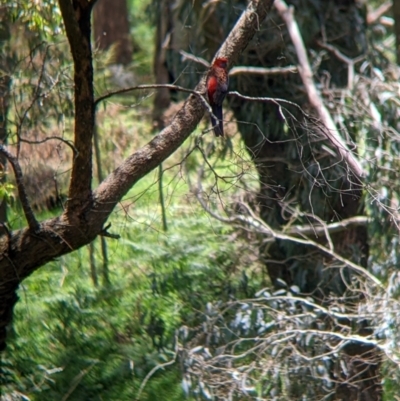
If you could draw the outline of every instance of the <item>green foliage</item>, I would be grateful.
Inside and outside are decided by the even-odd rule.
[[[5,182],[1,183],[0,184],[0,201],[4,201],[8,203],[9,203],[13,200],[15,187],[13,184]]]
[[[260,354],[259,348],[229,366],[240,369],[240,362],[248,365],[253,387],[247,389],[249,396],[272,396],[279,393],[283,398],[306,391],[296,378],[315,373],[315,365],[298,365],[297,355],[287,353],[293,346],[302,345],[306,359],[314,360],[316,350],[323,354],[331,335],[306,335],[302,332],[314,327],[320,309],[297,301],[276,298],[292,297],[299,289],[295,286],[273,295],[261,292],[250,302],[235,301],[253,296],[256,289],[265,285],[261,270],[249,255],[255,252],[248,237],[243,238],[218,220],[212,220],[192,198],[193,194],[204,196],[207,206],[220,212],[235,210],[243,188],[253,193],[259,191],[259,177],[235,139],[227,163],[217,156],[223,152],[205,139],[195,136],[168,162],[163,184],[166,195],[168,232],[161,232],[156,172],[137,184],[111,218],[112,230],[121,235],[120,241],[107,240],[111,285],[97,288],[92,283],[88,250],[83,248],[44,267],[23,283],[7,352],[2,362],[1,384],[8,394],[22,394],[32,400],[54,399],[97,400],[142,400],[183,400],[192,389],[198,397],[209,397],[207,386],[195,374],[190,387],[188,374],[181,384],[181,367],[176,360],[176,343],[184,338],[185,345],[203,361],[220,347],[225,347],[232,353],[246,353],[270,334],[272,347],[266,348],[263,363],[272,363],[279,353],[283,360],[281,372],[275,366],[256,373],[251,365]],[[374,50],[370,60],[382,59],[382,64],[366,64],[355,72],[358,80],[352,98],[344,92],[343,98],[333,98],[334,115],[347,126],[349,137],[359,141],[358,154],[368,160],[377,158],[377,164],[370,164],[369,185],[365,192],[368,213],[375,220],[371,226],[371,261],[374,271],[393,284],[391,297],[397,300],[400,286],[395,280],[398,267],[398,237],[395,225],[385,217],[394,212],[399,202],[398,178],[398,88],[389,75],[387,57]],[[40,141],[53,130],[65,139],[70,139],[73,105],[70,62],[66,42],[47,44],[63,29],[56,1],[9,3],[14,23],[22,22],[30,33],[25,41],[14,41],[13,102],[18,107],[11,115],[10,143],[15,145],[21,139]],[[112,99],[98,108],[97,120],[105,174],[109,172],[125,157],[148,139],[152,128],[149,122],[151,96],[147,92]],[[151,1],[132,0],[132,32],[137,44],[133,67],[139,80],[150,82],[154,27],[148,23],[152,15]],[[301,184],[297,185],[298,172],[289,176],[289,187],[302,192],[296,200],[310,207],[310,212],[323,215],[328,204],[310,196],[318,171],[311,155],[301,155],[309,160]],[[272,138],[290,140],[293,134],[291,126],[271,123],[273,112],[261,105],[257,112],[249,101],[239,106],[248,120],[268,127]],[[181,2],[183,15],[187,13],[197,48],[191,50],[200,55],[208,42],[199,39],[195,17],[197,11],[214,28],[213,20],[189,3]],[[398,309],[394,308],[375,323],[376,336],[396,339]],[[109,58],[96,55],[96,89],[99,95],[110,89]],[[326,386],[332,386],[329,362],[324,361],[306,390],[310,397],[323,380]],[[370,129],[376,121],[358,112],[367,106],[361,101],[366,91],[383,125]],[[398,373],[387,363],[385,383],[388,400],[394,398]],[[300,332],[290,338],[291,343],[277,340],[276,327],[281,324],[281,333],[285,332],[288,318]],[[285,157],[291,162],[299,159],[298,145],[305,146],[310,139],[304,134]],[[300,258],[293,258],[292,272],[297,271],[302,283],[309,281]],[[322,273],[327,266],[307,259],[305,263],[313,272]],[[0,186],[0,197],[11,197],[12,183]],[[198,66],[186,72],[192,83],[198,80]],[[303,90],[295,75],[289,89]],[[95,263],[100,264],[100,245],[95,242]],[[231,371],[222,366],[221,377],[231,379]],[[253,124],[242,124],[242,132],[254,130]],[[224,19],[237,19],[236,9],[233,14],[223,13]],[[247,87],[238,80],[232,83],[241,91]],[[258,88],[262,97],[270,77]],[[270,219],[284,218],[271,209]],[[114,102],[122,103],[128,110],[113,107]],[[200,182],[203,188],[190,188],[192,182]],[[56,171],[60,176],[65,169],[57,165]],[[249,58],[243,62],[253,66],[253,59]],[[22,224],[17,216],[13,227]],[[197,340],[201,349],[192,350]],[[280,55],[270,58],[288,61]],[[327,323],[324,315],[317,324]],[[290,251],[294,244],[283,245]],[[337,171],[340,183],[343,171]],[[343,195],[338,190],[334,195],[338,198]],[[309,223],[306,215],[300,222]],[[219,2],[208,2],[209,8]]]
[[[121,240],[108,240],[109,249],[111,286],[95,289],[91,281],[87,249],[82,249],[50,264],[25,281],[15,313],[15,319],[6,357],[8,371],[6,380],[9,391],[17,389],[32,400],[61,399],[71,392],[71,400],[131,400],[135,398],[144,379],[151,369],[174,358],[177,331],[181,326],[196,327],[202,320],[206,305],[219,299],[225,303],[231,298],[253,292],[258,280],[256,272],[244,272],[250,265],[243,264],[239,244],[230,240],[231,230],[221,223],[210,222],[208,215],[198,205],[181,201],[189,188],[171,168],[165,174],[165,179],[174,190],[167,193],[169,232],[163,233],[158,230],[160,223],[155,186],[156,175],[147,178],[126,197],[125,204],[135,197],[134,221],[122,208],[111,219],[113,230],[121,234]],[[149,380],[142,393],[141,400],[154,400],[157,394],[163,393],[163,401],[184,399],[178,364],[174,363],[170,367],[158,370]],[[250,287],[243,277],[247,274],[252,283]],[[218,170],[221,174],[227,171],[222,165]],[[96,258],[101,249],[96,244]]]
[[[47,0],[45,1],[6,1],[5,6],[9,8],[12,21],[24,24],[31,33],[42,39],[49,39],[54,35],[60,33],[62,24],[61,12],[60,11],[57,0]]]

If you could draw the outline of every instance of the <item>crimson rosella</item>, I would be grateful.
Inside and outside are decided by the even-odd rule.
[[[207,77],[207,92],[210,105],[214,116],[211,115],[211,121],[216,137],[224,136],[223,123],[222,103],[227,94],[229,81],[227,67],[229,61],[225,58],[217,58],[212,65]]]

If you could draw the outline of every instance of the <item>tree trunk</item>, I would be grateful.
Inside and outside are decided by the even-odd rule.
[[[101,50],[108,50],[110,47],[115,46],[115,54],[112,64],[118,64],[127,65],[131,63],[132,59],[133,47],[130,32],[130,25],[128,17],[128,11],[127,0],[99,0],[94,8],[94,31],[95,45]]]
[[[327,222],[338,221],[363,213],[362,194],[356,178],[346,173],[347,167],[325,151],[318,140],[313,138],[316,129],[296,108],[288,106],[289,111],[284,122],[281,112],[275,104],[251,103],[236,98],[230,103],[237,121],[252,121],[258,126],[244,124],[239,126],[244,141],[257,167],[261,182],[258,203],[262,218],[273,228],[281,230],[298,211],[309,216],[300,220],[303,224],[318,219]],[[341,270],[329,267],[334,261],[311,247],[280,240],[262,246],[261,253],[267,262],[266,267],[272,282],[279,286],[282,280],[289,286],[296,285],[304,294],[312,294],[317,303],[328,304],[331,293],[344,298],[347,290]],[[364,51],[366,41],[363,20],[354,1],[292,1],[296,6],[296,18],[304,24],[300,28],[307,47],[319,51],[315,45],[320,38],[344,52],[349,58],[354,58]],[[365,347],[355,343],[347,346],[341,356],[342,366],[331,372],[332,378],[342,383],[337,385],[335,399],[358,401],[380,400],[382,392],[379,374],[380,354],[374,347]],[[249,96],[282,98],[301,105],[309,114],[313,112],[303,91],[303,83],[297,74],[260,77],[249,75],[233,79],[232,87]],[[257,41],[244,55],[243,64],[252,66],[275,67],[279,65],[296,64],[296,54],[291,51],[293,45],[284,28],[278,27],[275,18],[263,31],[268,33],[265,38],[260,34]],[[356,227],[331,236],[335,251],[339,254],[366,268],[368,256],[368,239],[366,227]],[[342,88],[347,86],[347,66],[333,57],[328,57],[321,63],[321,70],[329,71],[332,84]],[[351,277],[351,271],[347,270],[344,277]],[[287,127],[288,123],[292,127],[293,137]]]
[[[8,44],[11,36],[10,29],[10,17],[6,6],[0,7],[0,77],[0,144],[7,144],[7,117],[9,106],[9,98],[10,94],[11,78],[7,73],[9,70],[9,62],[6,49],[3,49],[3,44]],[[0,185],[4,185],[6,178],[6,172],[7,160],[4,155],[0,154]],[[0,199],[0,223],[7,223],[7,204],[5,199]],[[0,225],[0,236],[7,234],[4,225]]]
[[[156,38],[154,60],[153,66],[156,84],[171,84],[173,80],[167,66],[167,51],[170,46],[172,31],[172,14],[171,10],[172,6],[172,0],[162,0],[157,3],[158,9],[156,15]],[[163,125],[162,115],[166,108],[169,107],[171,99],[170,89],[166,88],[157,90],[154,101],[153,117],[155,128],[162,129]]]

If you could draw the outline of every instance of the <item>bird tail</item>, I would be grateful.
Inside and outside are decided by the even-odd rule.
[[[213,115],[218,119],[215,119],[211,114],[211,123],[213,127],[214,131],[216,137],[223,137],[224,135],[222,117],[223,119],[222,107],[213,107],[212,109]]]

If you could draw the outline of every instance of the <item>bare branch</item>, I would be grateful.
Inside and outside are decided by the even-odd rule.
[[[87,368],[83,370],[73,378],[71,386],[68,391],[64,396],[61,401],[67,401],[72,393],[74,392],[77,387],[84,377],[84,376],[88,374],[91,370],[98,362],[96,359],[95,361],[91,362],[91,365]]]
[[[201,93],[195,90],[188,89],[177,85],[169,84],[153,84],[149,85],[139,85],[132,87],[124,88],[114,91],[109,92],[101,96],[94,101],[96,106],[101,102],[114,96],[126,93],[137,90],[156,89],[166,88],[169,89],[181,91],[187,93],[193,94],[199,96],[204,99]]]
[[[306,237],[304,238],[295,237],[286,233],[275,230],[257,216],[250,207],[246,207],[248,213],[247,215],[239,214],[227,217],[223,217],[209,208],[204,201],[201,195],[202,193],[201,184],[199,184],[199,188],[193,192],[204,210],[216,219],[224,223],[232,224],[234,225],[240,223],[240,226],[244,228],[250,226],[253,231],[266,236],[266,242],[274,241],[277,239],[298,243],[316,248],[338,261],[351,268],[355,271],[371,280],[374,284],[384,289],[384,287],[380,280],[375,277],[364,268],[346,258],[343,257],[331,249]],[[318,228],[322,233],[326,233],[327,227],[322,226]],[[354,224],[361,223],[356,220],[352,222],[347,221],[345,224]],[[295,230],[293,234],[303,234],[300,228],[300,233]],[[334,225],[333,229],[336,230],[340,227]],[[304,231],[311,230],[312,227],[308,227]]]
[[[240,220],[245,221],[252,226],[258,229],[266,234],[271,236],[276,239],[286,240],[299,243],[306,245],[312,246],[318,249],[347,266],[369,279],[375,284],[381,288],[385,288],[379,279],[378,279],[361,266],[360,266],[346,258],[318,243],[308,238],[306,239],[295,237],[274,230],[262,220],[258,218],[250,208],[247,210],[252,214],[249,216],[238,216]]]
[[[138,401],[140,400],[142,393],[149,379],[160,369],[162,369],[175,363],[176,361],[177,354],[178,348],[178,340],[175,336],[175,344],[176,344],[172,359],[164,363],[156,365],[153,369],[152,368],[148,374],[147,374],[140,387],[136,398],[135,400]]]
[[[317,41],[318,45],[334,54],[338,59],[342,61],[348,65],[348,78],[347,89],[352,90],[354,86],[354,78],[355,74],[354,71],[354,67],[355,63],[359,62],[365,59],[364,55],[359,56],[354,59],[352,59],[346,56],[342,53],[335,47],[329,44],[321,42],[322,41]]]
[[[13,169],[16,181],[19,196],[24,213],[26,219],[30,230],[35,232],[39,230],[40,226],[34,215],[33,211],[30,205],[23,181],[23,176],[22,171],[17,158],[12,155],[7,151],[3,145],[0,145],[0,153],[4,155],[7,159],[11,165]]]
[[[293,226],[288,229],[287,233],[293,234],[306,235],[313,235],[317,236],[320,235],[324,235],[327,231],[331,234],[341,232],[348,229],[353,227],[366,226],[370,220],[367,216],[356,216],[346,219],[342,220],[338,222],[333,223],[324,225],[302,226]]]
[[[392,1],[387,1],[379,6],[374,10],[372,10],[368,11],[366,20],[369,25],[376,23],[383,15],[384,14],[389,11],[392,6]]]
[[[268,68],[258,67],[242,66],[238,66],[233,68],[229,71],[229,75],[232,76],[243,74],[269,75],[277,75],[293,73],[298,73],[298,67],[289,65],[284,67],[274,67]]]
[[[206,99],[203,94],[195,90],[188,89],[177,85],[169,84],[154,84],[150,85],[139,85],[134,87],[122,88],[122,89],[110,92],[96,99],[95,104],[96,105],[105,100],[117,95],[130,92],[135,90],[154,89],[167,88],[189,93],[198,97],[202,104],[205,110],[206,110],[215,118],[216,118],[212,112],[211,107]]]
[[[211,65],[208,61],[198,56],[196,56],[187,52],[183,50],[182,50],[179,52],[182,56],[182,60],[183,62],[187,60],[193,61],[204,66],[204,67],[209,68]]]
[[[262,67],[240,66],[236,66],[229,71],[229,75],[232,76],[243,74],[273,75],[285,74],[292,73],[297,73],[298,71],[296,66],[277,67],[267,68]],[[198,56],[189,53],[181,49],[180,53],[183,61],[189,60],[197,63],[202,65],[207,68],[210,68],[210,63],[206,60]]]
[[[299,62],[299,72],[306,90],[310,102],[317,114],[323,127],[322,131],[326,136],[338,150],[343,160],[345,160],[350,168],[357,177],[363,177],[364,171],[360,163],[345,143],[322,100],[313,81],[313,76],[304,44],[297,23],[294,18],[294,11],[293,6],[289,8],[284,0],[275,0],[274,4],[280,15],[286,24],[291,38],[296,51]]]
[[[56,140],[61,142],[68,146],[72,151],[74,155],[78,152],[71,141],[58,136],[50,136],[40,140],[29,140],[24,138],[20,138],[20,142],[26,143],[32,145],[37,145],[42,144],[51,140]]]

